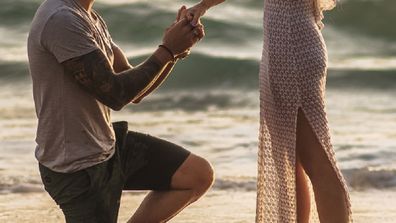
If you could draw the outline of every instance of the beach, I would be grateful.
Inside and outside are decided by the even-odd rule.
[[[196,102],[177,110],[172,109],[181,99],[163,105],[159,98],[171,93],[163,92],[161,96],[154,96],[141,104],[141,109],[134,112],[126,111],[114,113],[113,120],[128,120],[130,129],[142,132],[146,132],[177,143],[206,158],[213,164],[216,174],[216,183],[207,195],[177,216],[172,222],[254,222],[255,212],[255,188],[258,116],[257,111],[246,105],[241,108],[234,106],[225,108],[217,102],[210,102],[204,110],[197,110],[193,105],[204,99],[197,98]],[[367,116],[358,112],[347,117],[335,106],[329,109],[337,155],[342,170],[350,187],[355,223],[394,223],[396,209],[395,171],[391,169],[394,164],[394,135],[388,130],[393,126],[393,122],[385,122],[393,117],[392,113],[388,116],[370,111],[371,121],[367,121]],[[35,121],[23,108],[11,114],[16,117],[0,122],[2,129],[10,129],[2,132],[3,139],[0,143],[2,150],[0,158],[0,222],[64,222],[61,212],[47,194],[43,190],[34,154],[35,143],[29,139],[34,137]],[[122,198],[119,218],[119,222],[125,222],[142,200],[146,192],[125,192]],[[329,101],[342,106],[341,110],[359,106],[361,101],[369,99],[355,96],[355,105],[346,97],[354,93],[347,91],[339,97],[339,91],[330,90],[328,95]],[[206,100],[218,101],[222,98],[235,98],[235,93],[212,93],[206,96]],[[249,94],[245,93],[242,101],[252,100],[258,96],[256,91]],[[381,119],[382,126],[378,133],[371,131],[370,126],[379,126],[374,122]],[[371,141],[382,135],[381,148],[375,147],[378,141]],[[392,99],[386,100],[383,94],[381,103],[388,106]],[[368,102],[380,107],[376,96]],[[364,121],[369,128],[355,127]],[[24,93],[20,91],[21,97],[27,97]],[[253,108],[258,105],[251,102]],[[330,83],[337,82],[333,78]],[[374,147],[378,151],[371,151]],[[234,102],[238,105],[243,102]],[[156,105],[154,109],[149,106]]]
[[[204,198],[181,213],[172,222],[216,222],[254,222],[259,116],[259,100],[258,77],[262,46],[262,0],[234,0],[212,10],[203,20],[207,35],[187,59],[179,62],[170,76],[162,86],[138,105],[129,105],[121,111],[112,113],[112,121],[128,121],[130,130],[146,133],[178,144],[210,161],[216,171],[216,180],[214,186]],[[350,189],[355,223],[390,223],[396,220],[396,72],[396,34],[391,23],[396,17],[390,9],[396,8],[395,0],[366,1],[354,0],[342,0],[336,9],[327,13],[323,32],[329,52],[329,67],[326,91],[326,106],[333,145],[340,168]],[[37,123],[26,54],[26,40],[31,20],[41,0],[3,0],[0,4],[0,105],[0,222],[64,222],[61,212],[43,189],[34,152]],[[160,42],[163,30],[174,20],[176,11],[182,3],[190,5],[195,1],[172,1],[165,4],[163,0],[97,0],[95,8],[105,19],[115,42],[125,51],[131,63],[135,65],[147,58]],[[124,223],[137,207],[146,192],[128,192],[123,195],[119,219]]]
[[[216,191],[210,192],[202,199],[189,207],[170,222],[177,223],[195,223],[199,222],[206,223],[249,223],[254,222],[255,212],[255,192]],[[65,222],[61,212],[47,194],[40,192],[25,194],[0,196],[0,221],[4,223],[24,222],[37,223],[52,223]],[[351,192],[354,217],[354,221],[358,223],[393,223],[396,218],[396,192],[374,191],[366,192]],[[119,216],[119,222],[126,222],[132,214],[144,197],[144,193],[127,192],[123,194]]]

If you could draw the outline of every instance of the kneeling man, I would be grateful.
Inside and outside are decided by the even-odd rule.
[[[113,42],[105,23],[97,12],[92,9],[95,0],[46,0],[39,8],[33,20],[28,40],[28,51],[30,70],[33,82],[33,93],[38,120],[36,156],[39,162],[39,168],[45,189],[62,210],[68,223],[116,223],[122,190],[151,190],[129,221],[137,223],[149,223],[166,222],[205,193],[213,183],[213,171],[210,164],[204,159],[193,154],[179,146],[152,136],[130,131],[126,122],[111,123],[110,110],[119,110],[131,102],[137,103],[160,85],[172,69],[178,58],[188,55],[190,48],[204,36],[203,25],[191,26],[186,19],[179,19],[167,29],[163,37],[163,42],[147,60],[134,68],[130,65],[121,49]],[[183,12],[183,7],[179,12],[179,18]]]

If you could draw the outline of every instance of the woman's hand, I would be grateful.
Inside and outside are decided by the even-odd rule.
[[[201,2],[195,5],[188,9],[187,10],[185,15],[188,20],[191,24],[193,26],[197,26],[195,25],[200,24],[200,19],[206,12],[210,7],[203,1],[201,1]]]
[[[200,19],[206,12],[208,10],[212,7],[225,1],[226,0],[202,0],[202,1],[188,9],[186,15],[187,19],[192,23],[190,24],[194,26],[200,23]]]

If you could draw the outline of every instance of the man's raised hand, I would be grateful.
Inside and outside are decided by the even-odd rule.
[[[173,54],[176,58],[183,58],[189,55],[191,46],[192,47],[205,36],[204,26],[200,23],[195,26],[192,26],[186,17],[187,9],[184,5],[179,10],[177,15],[176,20],[170,27],[166,29],[163,39],[163,44],[171,50]]]

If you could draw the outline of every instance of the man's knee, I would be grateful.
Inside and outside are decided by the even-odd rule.
[[[213,185],[215,177],[214,175],[214,171],[212,166],[206,159],[199,157],[197,157],[197,165],[199,170],[200,171],[196,173],[196,178],[197,188],[198,192],[203,193],[205,192]]]
[[[211,165],[208,161],[201,157],[191,154],[183,164],[178,170],[173,177],[172,183],[172,187],[176,189],[189,189],[193,191],[195,197],[199,198],[201,196],[211,187],[214,181],[214,171]]]

